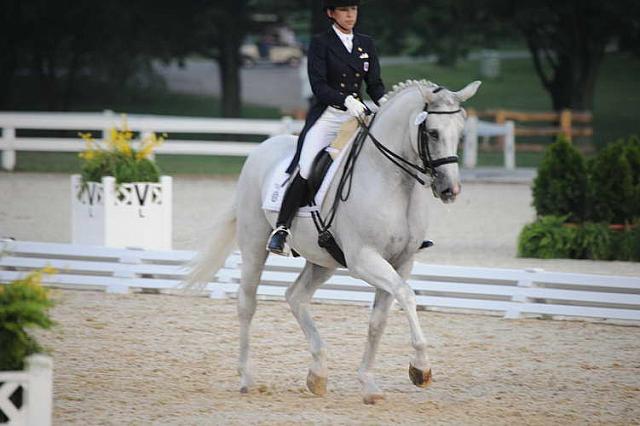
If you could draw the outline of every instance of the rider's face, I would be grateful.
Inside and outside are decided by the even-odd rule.
[[[358,10],[358,6],[347,6],[343,7],[337,7],[333,10],[327,8],[327,15],[331,18],[333,18],[338,25],[338,28],[343,32],[347,31],[349,33],[352,31],[357,21]]]

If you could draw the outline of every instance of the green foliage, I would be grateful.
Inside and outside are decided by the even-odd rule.
[[[610,229],[608,224],[599,223],[569,224],[565,223],[566,216],[544,216],[533,223],[526,225],[520,233],[518,241],[518,256],[549,259],[554,258],[563,258],[605,260],[640,261],[640,221],[633,227],[629,227],[623,230],[616,230]]]
[[[518,243],[518,256],[523,257],[531,257],[548,259],[553,258],[566,258],[570,257],[571,251],[571,242],[573,238],[573,232],[572,228],[564,226],[567,216],[544,216],[537,221],[527,225],[523,228],[519,236]]]
[[[538,215],[546,215],[567,216],[570,222],[581,222],[586,216],[586,196],[588,189],[588,181],[585,163],[582,157],[573,145],[564,137],[560,136],[557,141],[548,148],[545,153],[533,186],[534,205]]]
[[[619,140],[603,149],[589,164],[589,170],[591,178],[591,206],[589,216],[591,220],[610,223],[630,223],[640,218],[640,142],[637,137],[631,137],[626,140]]]
[[[572,233],[571,244],[571,258],[601,260],[609,260],[615,257],[612,252],[613,233],[609,229],[608,224],[588,223],[570,229]]]
[[[111,155],[104,153],[99,153],[93,158],[84,162],[81,167],[81,175],[84,182],[100,182],[103,176],[114,176],[117,183],[140,182],[155,182],[159,181],[160,171],[156,164],[146,159],[137,159],[120,154],[115,154]]]
[[[48,315],[48,310],[53,304],[48,295],[48,291],[40,285],[43,273],[54,273],[52,269],[46,268],[44,270],[34,272],[21,279],[4,286],[0,286],[0,371],[11,370],[22,370],[24,366],[24,359],[31,354],[42,352],[42,348],[28,332],[29,328],[39,327],[47,330],[54,324]]]
[[[614,232],[612,238],[612,244],[613,258],[617,260],[632,261],[640,261],[640,221],[636,222],[634,227],[624,232]]]

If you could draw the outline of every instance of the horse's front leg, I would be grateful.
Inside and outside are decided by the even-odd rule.
[[[368,336],[365,352],[360,366],[358,370],[358,377],[363,389],[363,399],[366,404],[374,404],[378,401],[384,399],[383,393],[375,382],[374,376],[372,372],[379,343],[387,322],[388,313],[393,301],[393,295],[387,291],[377,288],[376,290],[374,303],[370,317]]]
[[[302,272],[294,283],[287,289],[286,298],[291,308],[293,314],[303,331],[309,343],[311,353],[313,360],[307,376],[307,388],[316,395],[326,395],[328,371],[326,360],[326,352],[325,345],[317,329],[309,310],[309,303],[317,288],[333,275],[335,269],[326,268],[307,262]]]
[[[407,316],[410,328],[412,345],[416,351],[409,367],[409,374],[412,381],[416,386],[425,387],[431,383],[431,367],[429,359],[426,353],[426,342],[417,317],[415,295],[413,290],[401,275],[385,260],[376,252],[372,250],[362,250],[356,259],[347,259],[352,274],[358,278],[362,279],[378,289],[383,290],[393,295]],[[403,265],[400,272],[405,275],[404,268],[410,266]]]

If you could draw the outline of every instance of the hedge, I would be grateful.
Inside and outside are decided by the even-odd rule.
[[[547,149],[533,185],[533,202],[538,218],[535,222],[524,227],[519,237],[518,255],[523,257],[592,259],[603,260],[627,260],[640,261],[640,140],[634,136],[609,145],[587,163],[566,138],[561,137]],[[610,224],[621,224],[622,230],[611,229]]]

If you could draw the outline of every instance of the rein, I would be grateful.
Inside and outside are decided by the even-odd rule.
[[[419,126],[418,141],[418,153],[423,165],[421,166],[408,161],[385,146],[371,133],[370,128],[373,123],[373,119],[368,126],[362,121],[359,121],[364,133],[373,141],[375,147],[387,158],[393,163],[416,180],[422,185],[425,185],[425,180],[412,171],[407,168],[407,166],[424,174],[428,173],[432,177],[437,175],[436,168],[442,165],[454,163],[458,163],[459,160],[457,156],[450,156],[433,160],[429,149],[427,129],[426,128],[426,117]],[[425,104],[424,111],[430,114],[456,114],[462,112],[462,109],[450,111],[428,111],[428,104]]]

